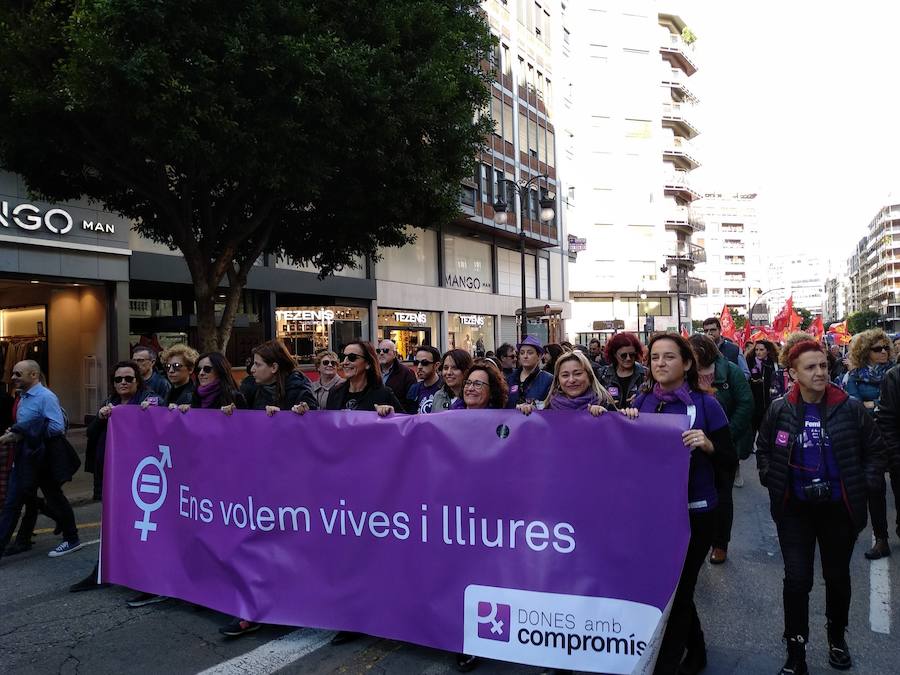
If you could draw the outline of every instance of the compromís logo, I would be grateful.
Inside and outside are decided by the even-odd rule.
[[[504,588],[469,585],[465,591],[464,608],[464,652],[473,655],[540,666],[610,673],[632,673],[648,652],[662,615],[657,607],[620,599],[547,593]]]

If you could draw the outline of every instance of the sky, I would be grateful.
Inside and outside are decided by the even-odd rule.
[[[701,100],[696,123],[702,134],[692,143],[703,166],[694,173],[701,191],[759,192],[763,254],[805,250],[844,261],[892,191],[900,202],[900,177],[896,166],[900,151],[900,64],[896,44],[896,29],[900,22],[900,2],[886,0],[849,4],[828,0],[754,1],[680,0],[672,5],[698,37],[695,47],[698,71],[691,79],[692,88]]]

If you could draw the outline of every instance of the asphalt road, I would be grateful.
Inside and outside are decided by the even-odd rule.
[[[97,675],[128,673],[208,674],[267,673],[340,673],[350,675],[374,673],[422,673],[432,675],[454,672],[451,654],[377,638],[365,638],[337,647],[327,644],[328,632],[270,626],[237,640],[222,639],[216,630],[230,617],[176,600],[132,610],[125,603],[135,592],[118,586],[75,595],[66,588],[90,572],[98,553],[98,543],[58,560],[46,556],[59,539],[47,531],[39,533],[32,551],[0,560],[0,674],[86,673]],[[721,566],[706,565],[701,575],[696,597],[708,644],[709,662],[706,674],[777,673],[783,661],[781,597],[782,563],[774,528],[769,516],[767,495],[757,482],[752,460],[744,468],[746,486],[735,490],[735,524],[728,562]],[[900,546],[894,537],[895,556],[873,564],[863,558],[872,534],[867,529],[859,539],[852,563],[854,591],[848,640],[855,663],[854,672],[869,675],[895,675],[900,669]],[[827,665],[824,624],[824,588],[819,571],[811,600],[809,661],[812,673],[834,672]],[[99,504],[89,503],[75,509],[85,541],[98,538]],[[483,662],[476,673],[541,673],[541,669],[496,662]]]

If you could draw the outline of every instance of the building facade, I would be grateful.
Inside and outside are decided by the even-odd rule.
[[[808,309],[813,316],[823,313],[825,302],[825,282],[828,275],[828,263],[823,258],[796,253],[770,258],[767,267],[767,281],[765,285],[770,323],[789,297],[793,297],[793,307]]]
[[[603,341],[617,329],[645,333],[690,325],[692,296],[705,294],[705,283],[691,274],[704,252],[692,239],[703,227],[690,207],[700,196],[689,174],[700,164],[690,141],[699,133],[696,120],[696,96],[687,82],[697,69],[692,47],[681,37],[686,24],[679,16],[661,12],[656,2],[645,0],[624,3],[593,0],[568,8],[577,19],[571,21],[570,64],[563,72],[565,93],[562,171],[568,182],[567,222],[571,238],[580,250],[570,270],[572,313],[569,336],[582,343],[595,336]]]
[[[698,265],[698,274],[707,281],[708,295],[694,299],[696,318],[718,315],[726,304],[745,316],[757,300],[765,302],[759,295],[762,291],[764,277],[760,247],[761,241],[756,202],[757,193],[707,193],[694,209],[705,224],[705,230],[696,236],[697,243],[705,249],[705,261]]]

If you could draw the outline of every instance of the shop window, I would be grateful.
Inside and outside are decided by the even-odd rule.
[[[484,356],[487,351],[495,351],[494,328],[494,317],[489,315],[454,313],[448,313],[449,324],[448,329],[448,349],[462,349],[470,353],[474,357]]]
[[[350,341],[362,339],[364,329],[368,327],[368,309],[360,307],[342,306],[300,306],[298,307],[278,307],[275,312],[276,322],[276,336],[284,341],[293,355],[301,364],[312,364],[317,353],[326,350],[338,352]]]
[[[405,229],[407,234],[415,236],[415,242],[402,247],[390,247],[384,248],[379,251],[381,258],[376,264],[375,277],[383,280],[429,286],[438,286],[437,247],[437,233],[433,230],[424,230],[409,226]]]
[[[493,293],[493,272],[490,245],[467,237],[454,236],[446,235],[444,241],[445,275],[444,286],[448,288],[470,292],[487,293]]]

